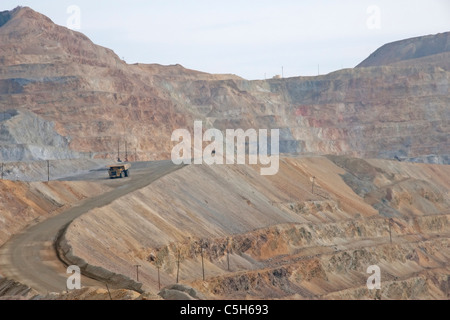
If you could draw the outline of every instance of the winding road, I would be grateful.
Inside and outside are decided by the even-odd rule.
[[[54,246],[54,242],[61,231],[76,218],[93,209],[104,206],[127,194],[145,187],[160,178],[183,167],[179,165],[174,165],[170,159],[161,161],[133,163],[130,173],[130,178],[109,180],[105,170],[95,170],[87,174],[72,177],[64,180],[94,180],[103,181],[114,188],[112,190],[95,197],[89,198],[77,205],[60,214],[28,228],[21,233],[14,236],[0,248],[0,268],[2,275],[26,285],[43,294],[50,292],[59,292],[67,290],[66,285],[67,280],[70,275],[66,273],[66,267],[58,257]],[[82,286],[94,286],[105,287],[105,284],[83,276],[81,280]]]

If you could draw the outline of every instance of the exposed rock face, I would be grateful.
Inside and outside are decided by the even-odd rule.
[[[0,277],[0,300],[7,299],[15,300],[22,299],[26,299],[38,294],[34,290],[29,287],[18,282],[7,278]],[[0,22],[1,24],[1,19]]]
[[[122,289],[114,290],[116,289],[108,290],[102,288],[88,287],[76,290],[72,290],[68,292],[55,293],[57,292],[48,293],[44,295],[40,294],[31,288],[16,281],[0,277],[0,300],[159,300],[163,299],[159,296],[149,294],[149,293],[141,295],[134,291]]]
[[[449,155],[449,147],[448,143],[450,111],[448,107],[450,100],[448,92],[450,73],[442,69],[421,67],[396,68],[391,67],[380,67],[339,71],[325,76],[310,78],[297,78],[263,81],[244,81],[179,83],[174,90],[178,95],[180,91],[185,93],[183,100],[191,103],[189,107],[205,117],[216,127],[220,129],[239,127],[246,129],[257,126],[263,128],[281,128],[280,152],[309,152],[327,154],[350,154],[362,157],[394,158],[396,156],[402,159],[434,154],[440,156],[440,162],[448,163]]]
[[[449,269],[450,196],[449,166],[411,163],[383,160],[366,160],[332,156],[304,158],[283,158],[276,176],[259,176],[257,166],[188,166],[104,207],[98,208],[75,220],[67,229],[65,246],[71,247],[71,253],[93,266],[132,277],[135,265],[140,264],[139,277],[144,291],[155,292],[178,281],[195,289],[182,290],[169,287],[159,293],[165,299],[194,299],[200,294],[209,299],[322,299],[446,299]],[[382,290],[367,290],[367,267],[378,264],[382,271]],[[316,176],[316,186],[312,193],[310,176]]]
[[[79,152],[97,157],[116,159],[118,143],[123,154],[126,142],[130,152],[140,160],[168,158],[173,145],[170,138],[174,129],[183,128],[192,130],[194,119],[203,120],[205,128],[280,129],[281,152],[308,152],[326,154],[347,154],[363,157],[398,158],[449,164],[450,97],[449,92],[449,33],[412,39],[388,45],[355,69],[342,70],[325,76],[276,79],[265,81],[248,81],[233,75],[213,75],[185,69],[181,66],[129,65],[119,59],[111,50],[95,45],[84,35],[53,24],[49,19],[28,8],[18,8],[10,12],[2,12],[0,21],[0,110],[28,111],[49,124],[47,138],[40,142],[44,151],[39,153],[27,152],[30,148],[11,139],[1,138],[3,160],[20,160],[27,157],[41,158],[61,151],[61,157],[77,157]],[[2,128],[9,127],[14,118],[0,117]],[[14,125],[21,127],[28,125],[25,120]],[[10,131],[2,129],[2,134],[8,135]],[[61,147],[72,150],[62,152]]]
[[[2,159],[19,159],[23,161],[32,160],[74,159],[91,156],[89,154],[84,154],[73,151],[68,148],[69,144],[68,138],[60,135],[55,131],[54,123],[45,120],[33,113],[25,110],[12,110],[4,112],[0,116],[6,121],[0,122],[0,143],[1,147],[0,152]]]
[[[399,64],[403,61],[421,59],[420,62],[428,61],[435,60],[444,65],[448,68],[450,62],[449,58],[450,50],[450,32],[439,34],[413,38],[390,43],[383,46],[370,55],[367,59],[360,63],[357,67],[365,67],[389,65]]]
[[[175,284],[162,289],[159,294],[163,299],[168,300],[204,300],[205,298],[202,294],[197,292],[196,290],[186,285]]]
[[[94,183],[82,182],[64,182],[52,181],[48,183],[38,182],[28,182],[0,181],[0,246],[4,244],[8,239],[22,230],[26,227],[32,225],[49,217],[58,214],[72,205],[90,196],[94,196],[103,193],[109,189],[105,186],[98,185]]]
[[[185,116],[177,114],[174,104],[165,97],[165,93],[154,88],[150,68],[139,66],[128,66],[115,55],[111,50],[95,45],[83,35],[54,24],[47,18],[28,8],[22,8],[11,11],[11,19],[0,28],[0,102],[1,110],[25,109],[54,124],[56,135],[66,136],[70,149],[78,151],[96,152],[98,157],[108,157],[108,152],[115,153],[119,140],[124,150],[123,142],[128,140],[128,147],[141,151],[145,150],[148,154],[139,154],[141,160],[166,155],[170,144],[170,135],[175,127],[186,127]],[[20,160],[10,153],[6,160]],[[18,126],[25,127],[27,123],[19,123]],[[2,122],[12,120],[3,117]],[[7,144],[15,144],[11,141]]]

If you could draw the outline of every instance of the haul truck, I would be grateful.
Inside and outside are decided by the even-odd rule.
[[[109,176],[111,179],[116,178],[130,177],[129,176],[129,169],[131,166],[132,165],[128,163],[125,163],[121,164],[107,165]]]

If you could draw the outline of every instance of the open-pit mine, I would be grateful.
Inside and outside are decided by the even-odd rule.
[[[0,299],[23,300],[232,300],[237,299],[330,300],[403,299],[444,300],[450,298],[450,32],[409,39],[385,45],[355,68],[336,71],[327,75],[250,81],[231,74],[214,75],[186,69],[179,65],[166,66],[124,63],[112,50],[93,44],[85,35],[55,24],[48,18],[25,6],[0,13]],[[260,174],[268,165],[249,161],[226,163],[195,162],[195,151],[206,146],[203,140],[184,161],[172,161],[171,152],[178,142],[170,137],[179,128],[195,137],[195,122],[201,125],[200,138],[205,130],[225,135],[226,130],[279,130],[278,170],[272,174]],[[120,160],[130,164],[121,179],[110,179],[107,168]],[[68,267],[77,266],[81,273],[80,288],[70,289]],[[378,286],[370,287],[374,269],[378,271]],[[222,146],[216,143],[214,153]]]

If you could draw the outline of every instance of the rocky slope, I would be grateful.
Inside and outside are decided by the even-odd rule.
[[[140,264],[139,277],[143,290],[156,294],[162,287],[179,282],[193,287],[208,299],[263,298],[286,299],[442,299],[448,297],[450,249],[449,243],[450,185],[447,178],[450,174],[449,167],[440,165],[410,164],[384,160],[364,160],[345,157],[283,158],[280,164],[280,173],[274,176],[259,176],[258,166],[188,166],[144,188],[75,220],[68,228],[63,241],[71,257],[79,257],[94,267],[100,267],[131,278],[135,277],[135,265]],[[367,269],[371,265],[378,265],[382,271],[382,291],[371,291],[366,289]],[[206,279],[202,280],[202,259],[204,264]],[[309,179],[316,176],[314,191]],[[158,284],[158,268],[161,276]]]
[[[22,182],[16,181],[0,180],[0,246],[4,244],[10,237],[19,232],[26,227],[49,217],[57,214],[86,198],[100,194],[108,190],[107,186],[100,184],[85,182],[62,182],[58,181],[42,182]]]
[[[413,38],[390,43],[383,46],[370,55],[367,59],[360,63],[357,67],[387,66],[388,65],[403,65],[414,63],[427,64],[433,61],[448,69],[450,62],[449,58],[450,50],[450,32],[439,34]]]
[[[85,287],[81,289],[72,290],[68,292],[62,292],[58,293],[54,292],[45,294],[40,294],[34,290],[16,281],[0,277],[0,300],[61,300],[161,300],[163,299],[159,296],[148,294],[139,294],[135,291],[120,289],[109,289],[89,287]]]
[[[130,152],[141,160],[168,158],[173,144],[170,139],[173,129],[184,128],[192,130],[194,119],[203,120],[205,128],[281,128],[281,152],[332,154],[345,154],[362,157],[397,158],[426,162],[449,163],[449,123],[450,119],[448,33],[391,44],[363,63],[359,68],[343,70],[319,77],[302,77],[261,81],[248,81],[233,75],[213,75],[186,69],[181,66],[129,65],[119,59],[111,50],[95,45],[84,35],[53,24],[51,20],[28,8],[18,8],[0,14],[0,140],[2,161],[30,159],[56,159],[85,156],[116,159],[118,144],[123,155],[126,141]],[[39,139],[18,139],[17,130],[24,132],[24,137],[39,137]],[[398,55],[401,61],[391,58]]]
[[[84,182],[63,182],[59,181],[43,182],[31,182],[0,180],[0,247],[4,244],[12,237],[25,229],[42,221],[52,216],[56,215],[87,198],[104,193],[111,188],[103,184]],[[45,296],[40,296],[35,290],[26,285],[20,283],[20,279],[11,279],[5,278],[0,267],[0,300],[7,299],[15,300],[20,299],[50,299],[63,298],[58,295]],[[31,177],[35,176],[36,166],[39,172],[39,165],[28,164],[28,168],[20,168],[22,173],[26,172],[26,177]],[[86,292],[79,293],[79,297],[87,297]],[[99,296],[94,294],[91,289],[91,296]]]

